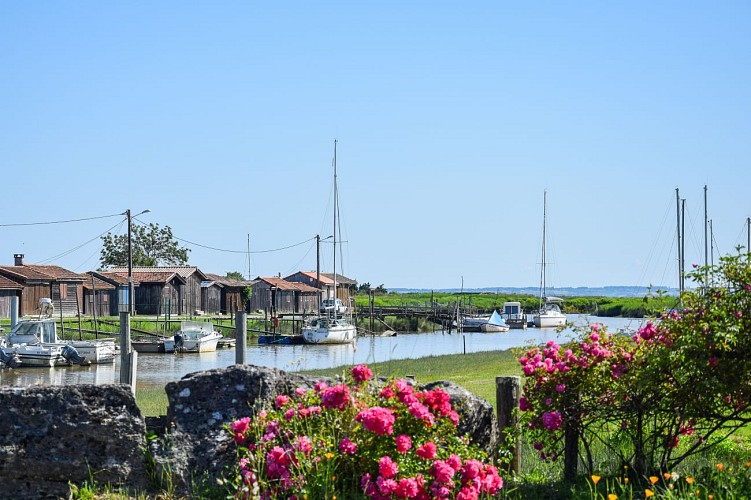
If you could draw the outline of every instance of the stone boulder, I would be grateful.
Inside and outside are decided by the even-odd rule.
[[[204,483],[215,484],[215,480],[222,477],[228,466],[233,465],[235,458],[235,445],[225,428],[233,420],[254,414],[255,409],[266,403],[273,402],[277,395],[291,393],[297,386],[312,389],[318,380],[329,380],[321,377],[315,378],[289,373],[276,369],[250,365],[234,365],[229,367],[192,373],[185,376],[180,381],[168,383],[165,389],[169,400],[167,433],[161,438],[152,442],[151,448],[157,467],[157,477],[170,481],[188,495],[197,494],[190,489]]]
[[[129,387],[121,385],[75,385],[71,386],[40,386],[25,388],[0,388],[0,482],[2,489],[0,496],[10,498],[68,498],[70,490],[69,482],[80,485],[86,482],[116,487],[124,484],[131,490],[145,491],[148,487],[147,474],[144,461],[145,431],[144,421]]]
[[[457,431],[459,435],[468,435],[470,443],[484,451],[492,458],[497,458],[498,448],[501,441],[497,419],[493,406],[488,402],[454,383],[446,381],[436,381],[425,385],[421,388],[428,390],[440,388],[449,394],[452,407],[459,415],[460,419]]]

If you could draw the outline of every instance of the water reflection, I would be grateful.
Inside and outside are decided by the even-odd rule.
[[[559,341],[571,335],[572,330],[565,330],[559,334],[555,329],[530,328],[526,330],[512,330],[507,333],[466,333],[462,335],[440,332],[416,334],[404,334],[394,337],[362,337],[353,345],[249,345],[246,352],[246,363],[292,371],[332,367],[351,364],[383,362],[396,359],[417,358],[435,355],[466,353],[507,349],[532,344],[542,344],[552,339]],[[178,380],[185,375],[197,371],[226,367],[235,363],[235,349],[223,349],[215,352],[201,353],[151,354],[141,353],[138,358],[137,382],[138,386],[163,386],[168,382]],[[56,385],[71,384],[110,384],[119,382],[119,364],[116,360],[116,364],[66,367],[5,369],[0,370],[0,385],[7,386]],[[612,333],[618,330],[635,330],[640,326],[641,320],[576,316],[572,319],[579,325],[588,321],[604,323]]]

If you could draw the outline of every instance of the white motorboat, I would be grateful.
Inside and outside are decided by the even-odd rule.
[[[172,338],[168,338],[164,340],[164,352],[205,352],[216,351],[219,340],[223,338],[221,334],[214,330],[212,322],[204,322],[182,321],[180,329]]]
[[[564,300],[557,297],[548,297],[546,294],[546,240],[547,222],[546,199],[547,192],[545,190],[544,195],[544,217],[542,247],[541,282],[540,289],[540,302],[539,311],[533,317],[533,321],[536,327],[545,328],[564,326],[566,323],[566,315],[560,310],[560,305]]]
[[[334,271],[333,286],[333,297],[324,301],[319,308],[321,315],[308,322],[302,329],[302,335],[305,343],[314,344],[345,344],[353,342],[356,338],[357,334],[356,326],[351,323],[351,310],[344,307],[342,301],[337,298],[337,280],[336,265],[337,243],[336,238],[337,232],[338,198],[337,179],[336,148],[337,142],[335,139],[334,146],[333,171],[333,191],[334,195],[333,224],[333,267]],[[349,311],[349,317],[344,317],[347,313],[342,311]]]
[[[527,317],[520,302],[516,301],[511,301],[503,303],[503,311],[501,315],[511,329],[526,329],[528,325]]]
[[[115,344],[113,339],[68,341],[63,340],[58,337],[56,320],[52,318],[53,307],[50,299],[44,298],[40,300],[40,313],[38,317],[20,320],[5,338],[1,349],[6,356],[16,355],[21,366],[49,367],[58,365],[104,363],[113,363],[115,355]]]

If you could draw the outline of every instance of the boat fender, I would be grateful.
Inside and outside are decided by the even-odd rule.
[[[80,355],[74,347],[70,345],[67,345],[62,348],[61,353],[64,359],[70,363],[75,363],[81,365],[87,364],[86,358]]]
[[[181,348],[184,346],[184,339],[182,334],[177,332],[174,336],[174,341],[175,347],[176,349]]]

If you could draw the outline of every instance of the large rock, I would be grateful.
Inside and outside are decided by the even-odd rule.
[[[39,386],[27,388],[0,388],[0,496],[7,498],[44,498],[69,497],[69,482],[79,485],[93,480],[96,485],[126,485],[131,490],[144,491],[148,486],[143,452],[145,445],[145,430],[143,418],[128,387],[120,385],[75,385],[71,386]]]
[[[188,374],[179,381],[167,384],[166,389],[169,402],[168,415],[169,429],[164,437],[153,442],[151,447],[157,466],[157,476],[170,481],[189,495],[197,494],[190,489],[204,483],[214,484],[217,478],[221,478],[227,467],[234,464],[235,445],[224,427],[233,420],[254,414],[255,408],[274,400],[278,394],[290,394],[297,386],[311,389],[320,378],[312,378],[285,372],[277,369],[248,365],[235,365],[226,368],[210,370]]]
[[[316,382],[329,379],[299,375],[275,369],[249,365],[237,366],[193,373],[165,386],[169,400],[168,419],[170,426],[166,435],[151,444],[160,476],[170,477],[173,484],[189,495],[196,495],[190,488],[202,484],[214,484],[235,462],[235,445],[224,427],[232,421],[243,416],[252,416],[256,408],[272,403],[278,394],[289,394],[297,387],[313,388]],[[459,434],[468,434],[472,443],[494,457],[498,442],[498,429],[492,405],[451,382],[436,382],[423,387],[428,390],[439,386],[450,395],[452,405],[460,416]]]
[[[500,441],[500,436],[497,419],[492,405],[488,402],[454,383],[445,381],[438,381],[424,385],[424,389],[430,390],[440,388],[449,394],[452,407],[460,416],[459,425],[457,431],[459,435],[467,435],[471,443],[484,451],[492,458],[497,458],[498,448]]]

